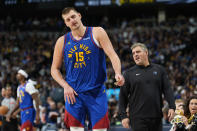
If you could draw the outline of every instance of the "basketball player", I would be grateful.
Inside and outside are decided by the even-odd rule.
[[[36,120],[36,124],[40,123],[39,122],[39,111],[40,113],[39,106],[39,102],[38,91],[34,86],[32,83],[27,81],[28,75],[24,70],[20,69],[18,72],[16,77],[20,84],[17,89],[17,101],[16,105],[14,109],[11,113],[9,117],[8,115],[8,120],[16,110],[20,107],[21,113],[21,131],[33,131],[33,126],[34,120]],[[33,105],[33,104],[33,99],[35,102],[36,112]]]
[[[116,85],[120,86],[124,84],[124,79],[121,73],[121,64],[119,58],[115,52],[106,32],[103,28],[99,27],[88,27],[83,25],[81,19],[81,14],[72,7],[69,7],[62,10],[62,17],[67,27],[69,27],[71,31],[58,39],[55,46],[53,60],[51,70],[51,74],[54,79],[64,88],[65,106],[65,124],[68,129],[69,127],[71,131],[84,131],[85,122],[86,116],[88,116],[89,122],[89,129],[93,129],[93,131],[106,131],[109,126],[109,123],[107,107],[107,100],[106,96],[104,83],[106,79],[106,67],[105,54],[108,56],[112,63],[113,68],[115,72]],[[60,71],[61,66],[63,61],[65,66],[66,72],[65,80]]]

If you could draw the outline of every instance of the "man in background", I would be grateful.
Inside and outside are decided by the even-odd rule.
[[[170,121],[174,115],[175,104],[170,82],[167,74],[165,70],[162,66],[155,64],[149,62],[148,54],[148,50],[145,45],[140,43],[135,43],[137,44],[133,44],[131,48],[134,61],[135,61],[136,65],[132,67],[124,73],[125,85],[121,87],[119,97],[119,109],[120,115],[122,122],[123,127],[127,128],[131,125],[133,131],[162,131],[162,105],[163,107],[162,95],[163,93],[165,98],[169,104],[169,108],[168,115]],[[129,103],[129,118],[127,115],[126,108]]]
[[[19,83],[19,85],[17,89],[17,101],[16,105],[14,109],[8,117],[7,119],[9,120],[12,115],[13,118],[13,114],[20,106],[21,114],[21,131],[25,130],[28,131],[33,131],[34,127],[35,127],[34,123],[34,119],[36,124],[39,124],[40,117],[39,115],[40,111],[39,107],[40,103],[39,98],[39,93],[38,91],[32,83],[27,81],[28,75],[24,70],[20,69],[17,74],[16,77]],[[33,105],[33,101],[35,101],[35,106],[36,110],[35,110]]]
[[[4,98],[6,94],[6,89],[4,88],[2,88],[1,91],[0,104]],[[0,131],[2,131],[2,127],[3,117],[4,116],[0,115]]]
[[[12,90],[11,86],[7,86],[6,89],[5,94],[6,92],[5,97],[1,103],[2,106],[4,106],[8,107],[8,111],[6,115],[5,113],[5,116],[3,116],[2,130],[5,131],[16,131],[18,130],[17,125],[18,127],[17,123],[17,121],[16,114],[14,114],[12,118],[11,117],[10,121],[8,121],[6,120],[6,116],[10,115],[10,114],[13,110],[16,104],[16,102],[14,98],[12,96]]]

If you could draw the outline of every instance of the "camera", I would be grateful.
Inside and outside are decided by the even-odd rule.
[[[174,131],[185,131],[185,124],[183,123],[183,119],[181,115],[176,115],[172,121],[171,123],[176,125],[176,130]]]
[[[192,119],[192,126],[190,130],[191,131],[197,131],[197,113],[195,113]]]
[[[179,123],[177,123],[176,126],[176,130],[174,131],[185,131],[185,124],[181,122]]]
[[[196,126],[197,124],[197,113],[195,113],[193,117],[192,121]]]

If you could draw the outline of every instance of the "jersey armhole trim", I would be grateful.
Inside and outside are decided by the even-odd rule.
[[[65,34],[64,37],[64,43],[62,51],[63,59],[65,54],[64,51],[64,50],[66,43],[66,38],[67,34]]]
[[[93,43],[97,48],[102,49],[99,43],[95,38],[93,35],[93,30],[92,32],[93,28],[92,26],[91,28],[91,40]]]

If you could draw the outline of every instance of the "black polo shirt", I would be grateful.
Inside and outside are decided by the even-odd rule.
[[[119,97],[119,111],[121,119],[127,117],[126,114],[126,108],[129,102],[129,107],[130,117],[133,118],[161,118],[162,116],[162,105],[163,107],[162,95],[163,93],[165,98],[169,104],[169,108],[174,109],[175,109],[175,105],[173,93],[170,82],[168,78],[168,76],[165,70],[162,66],[155,64],[150,64],[149,66],[145,67],[136,65],[131,68],[124,73],[125,83],[125,85],[121,87]]]

